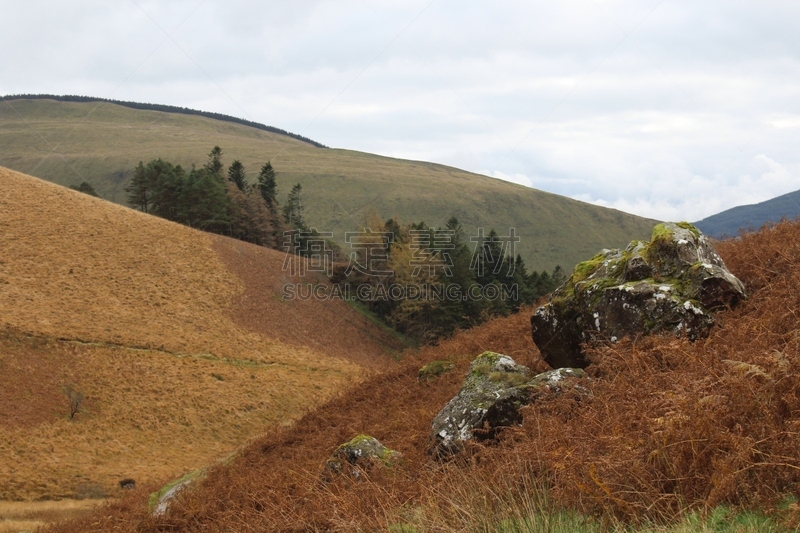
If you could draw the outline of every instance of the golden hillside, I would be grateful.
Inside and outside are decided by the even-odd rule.
[[[288,422],[370,371],[391,364],[392,339],[344,302],[282,301],[280,288],[286,282],[325,281],[293,278],[282,272],[282,253],[187,228],[0,167],[0,471],[0,499],[115,495],[120,479],[130,477],[138,482],[157,481],[206,465],[270,426]],[[79,412],[70,420],[66,386],[71,386],[85,397]]]

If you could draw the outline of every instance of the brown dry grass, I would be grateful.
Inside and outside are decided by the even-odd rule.
[[[289,422],[366,374],[364,370],[393,364],[382,333],[341,302],[282,302],[279,283],[295,281],[279,273],[283,254],[183,227],[33,178],[0,168],[0,439],[0,499],[22,500],[119,494],[118,481],[129,476],[141,482],[162,482],[226,455],[267,428]],[[70,421],[64,385],[72,385],[87,398],[75,419]]]
[[[17,502],[0,502],[0,533],[17,533],[22,531],[31,532],[49,523],[72,519],[88,514],[97,507],[102,504],[102,500],[63,500],[61,501]]]
[[[10,336],[1,345],[0,365],[10,367],[18,379],[3,386],[7,402],[1,407],[3,414],[21,412],[28,399],[42,391],[34,417],[17,417],[17,425],[7,425],[0,435],[0,499],[66,498],[75,496],[94,497],[121,494],[117,481],[129,477],[142,482],[180,476],[230,452],[270,426],[284,424],[330,395],[330,387],[345,387],[349,374],[322,368],[303,370],[284,365],[246,363],[191,356],[52,340]],[[69,382],[87,397],[75,420],[69,420],[67,400],[60,387]],[[41,361],[51,372],[46,380],[38,381],[27,369],[38,367]]]
[[[497,445],[472,445],[460,459],[442,465],[431,461],[424,452],[430,421],[438,409],[457,391],[469,360],[485,348],[504,352],[535,366],[542,365],[529,337],[529,309],[513,317],[497,319],[409,359],[400,368],[367,382],[355,392],[308,414],[290,428],[275,430],[248,446],[227,465],[214,468],[201,486],[183,495],[164,518],[149,518],[142,497],[130,496],[88,519],[60,527],[55,531],[377,531],[408,518],[431,531],[463,530],[465,517],[477,511],[502,518],[508,500],[532,498],[531,491],[544,491],[555,506],[614,519],[670,521],[687,511],[723,504],[771,510],[782,497],[800,495],[800,295],[800,225],[782,222],[778,227],[719,244],[719,252],[748,287],[752,297],[735,310],[724,312],[709,338],[695,343],[669,338],[632,339],[594,350],[592,398],[558,397],[527,408],[523,426],[505,431]],[[343,479],[328,486],[318,482],[318,473],[336,445],[363,431],[404,454],[404,460],[394,468],[375,472],[368,481]],[[416,383],[416,370],[421,362],[450,357],[458,361],[457,370],[429,384]]]
[[[0,168],[3,189],[0,198],[0,249],[4,251],[0,265],[0,326],[41,335],[179,352],[210,353],[225,357],[304,363],[310,358],[329,359],[321,354],[296,353],[238,326],[230,316],[234,301],[245,289],[243,281],[226,267],[230,264],[215,251],[215,247],[248,249],[248,255],[262,254],[269,269],[283,260],[281,253],[242,243],[231,244],[229,239],[211,235],[134,211],[14,172]],[[275,301],[274,308],[279,306],[280,294],[275,285],[282,280],[278,271],[269,270],[271,284],[259,287],[260,293],[251,297]],[[268,324],[260,333],[272,336],[283,333]],[[287,309],[300,302],[288,302]],[[331,337],[331,344],[341,340]]]
[[[392,365],[385,353],[399,354],[406,346],[380,328],[350,306],[336,300],[326,302],[322,305],[314,299],[285,301],[280,298],[282,285],[286,283],[322,281],[315,276],[299,280],[282,272],[285,255],[232,239],[217,238],[213,246],[229,272],[233,273],[243,284],[243,290],[233,300],[231,308],[233,321],[241,328],[292,346],[309,347],[319,352],[350,360],[364,367],[379,370]],[[266,298],[265,291],[270,291]]]

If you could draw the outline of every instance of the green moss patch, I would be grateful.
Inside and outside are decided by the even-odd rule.
[[[418,373],[418,381],[429,381],[446,373],[454,369],[455,365],[454,361],[444,360],[436,360],[428,363],[421,367]]]
[[[681,222],[677,222],[676,225],[691,232],[694,235],[695,239],[699,239],[701,235],[700,231],[692,224],[688,222],[683,221]]]

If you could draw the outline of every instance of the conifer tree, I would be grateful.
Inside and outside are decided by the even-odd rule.
[[[247,189],[246,175],[244,165],[238,160],[234,160],[228,169],[228,179],[235,184],[238,189],[243,192],[248,192]]]
[[[186,180],[186,174],[180,165],[176,166],[169,162],[161,159],[157,159],[149,162],[145,168],[145,180],[153,190],[150,196],[150,208],[149,212],[157,216],[185,224],[181,219],[180,214],[184,200]]]
[[[285,223],[292,228],[306,231],[307,227],[303,215],[304,209],[301,198],[302,187],[299,183],[294,185],[283,208],[283,212]]]
[[[150,205],[150,197],[152,194],[152,185],[149,181],[143,162],[140,161],[134,172],[134,175],[129,185],[124,189],[128,195],[127,200],[129,204],[141,210],[142,212],[147,213]]]
[[[223,234],[230,233],[230,200],[223,182],[203,168],[204,169],[192,169],[187,180],[180,204],[180,222],[199,229]]]
[[[258,179],[258,187],[262,197],[271,213],[275,214],[277,211],[277,188],[275,172],[270,161],[269,161],[262,166]]]
[[[212,150],[208,155],[209,159],[204,167],[209,173],[216,177],[221,178],[221,174],[223,167],[221,160],[222,154],[222,150],[219,146],[215,146]]]

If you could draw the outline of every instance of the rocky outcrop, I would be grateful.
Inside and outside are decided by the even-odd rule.
[[[322,473],[323,480],[331,481],[333,475],[343,473],[352,475],[357,478],[377,466],[392,466],[400,457],[399,453],[386,447],[373,437],[368,435],[360,434],[349,441],[340,445],[334,452],[331,457],[326,463]]]
[[[546,392],[559,392],[574,385],[575,381],[586,376],[582,370],[563,368],[532,377],[529,368],[518,364],[510,356],[488,351],[481,354],[471,363],[469,372],[458,394],[449,401],[432,421],[428,452],[435,457],[446,457],[459,452],[467,441],[472,439],[481,440],[495,437],[497,429],[521,423],[522,419],[521,408]]]
[[[590,260],[578,264],[570,278],[554,292],[548,304],[538,308],[531,318],[533,340],[548,363],[554,367],[585,367],[588,363],[580,345],[600,338],[614,342],[626,336],[655,333],[672,333],[692,340],[705,336],[714,323],[713,311],[734,305],[747,296],[744,286],[728,269],[707,238],[689,223],[665,223],[655,226],[649,242],[634,241],[624,250],[605,250]]]

